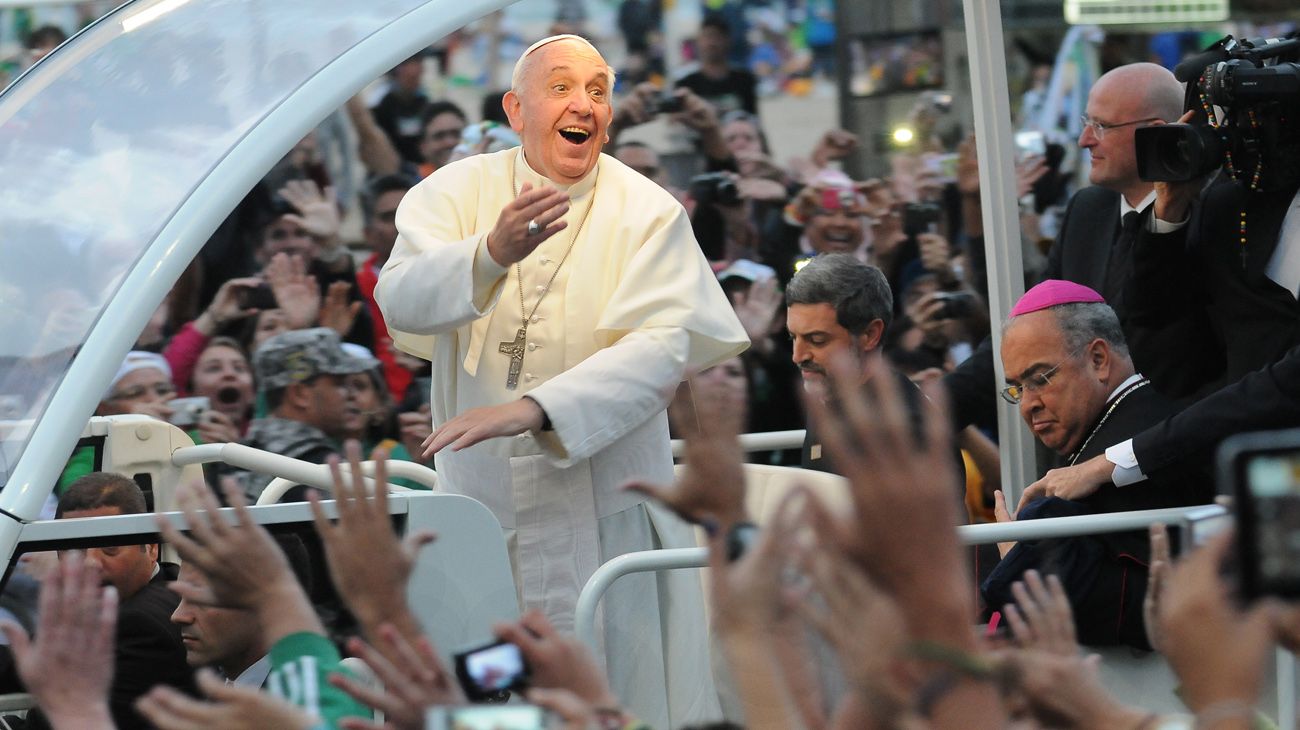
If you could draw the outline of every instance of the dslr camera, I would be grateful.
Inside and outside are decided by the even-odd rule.
[[[724,205],[736,205],[741,201],[736,183],[729,174],[721,172],[696,175],[690,179],[688,189],[690,196],[699,203],[703,204]]]
[[[1201,111],[1199,123],[1146,126],[1135,130],[1138,175],[1146,181],[1189,181],[1222,167],[1229,176],[1259,191],[1277,190],[1300,181],[1300,132],[1296,126],[1300,105],[1300,37],[1294,32],[1283,38],[1236,40],[1230,34],[1174,69],[1176,78],[1188,84],[1184,109]],[[1211,119],[1204,119],[1205,113],[1216,107],[1221,111]]]
[[[667,89],[655,95],[645,104],[646,112],[652,115],[667,114],[680,112],[684,110],[685,106],[684,100],[676,95],[674,89]]]

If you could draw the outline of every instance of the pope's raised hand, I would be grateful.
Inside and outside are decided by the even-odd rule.
[[[569,210],[569,200],[567,194],[551,186],[534,187],[529,183],[524,183],[518,196],[503,208],[492,231],[488,234],[487,243],[488,253],[497,264],[508,267],[524,259],[543,242],[568,226],[562,218]],[[532,220],[541,228],[534,234],[528,233]]]

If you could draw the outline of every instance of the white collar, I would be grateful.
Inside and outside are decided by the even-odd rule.
[[[1130,205],[1123,194],[1120,195],[1120,219],[1122,220],[1128,212],[1142,212],[1155,202],[1157,196],[1154,188],[1147,196],[1142,199],[1136,207]]]
[[[515,160],[514,168],[517,187],[528,181],[535,187],[541,185],[549,185],[569,193],[572,200],[578,199],[594,188],[600,164],[600,158],[584,178],[570,185],[560,184],[553,181],[537,172],[530,166],[525,158],[523,147],[519,146]]]
[[[1135,373],[1118,385],[1107,398],[1108,403],[1114,399],[1117,395],[1127,388],[1143,379],[1143,376],[1139,373]]]
[[[261,688],[269,675],[271,668],[269,653],[248,667],[235,678],[227,680],[229,684],[252,688]]]

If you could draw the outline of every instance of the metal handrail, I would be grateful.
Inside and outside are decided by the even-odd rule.
[[[327,465],[315,464],[235,443],[208,444],[179,448],[172,453],[172,463],[177,466],[218,462],[265,474],[273,474],[277,477],[263,494],[283,479],[287,485],[302,484],[332,492],[333,480]],[[437,472],[419,463],[402,461],[388,461],[387,466],[390,475],[414,480],[436,491],[438,487]],[[363,471],[368,475],[373,474],[373,462],[362,462]],[[407,491],[404,487],[389,485],[389,491]],[[375,487],[374,480],[367,478],[365,483],[372,491]],[[345,474],[348,467],[342,464]],[[267,503],[259,499],[259,504]]]
[[[762,451],[772,451],[796,448],[802,447],[806,431],[802,429],[741,434],[739,438],[742,449],[747,452]],[[684,450],[684,441],[676,439],[671,442],[673,456],[681,457]]]
[[[1142,529],[1157,523],[1176,523],[1188,512],[1205,509],[1205,504],[1196,506],[1094,515],[1048,518],[1006,523],[994,523],[958,526],[957,531],[962,542],[967,545],[1088,535]],[[596,650],[595,617],[598,606],[608,588],[620,577],[639,572],[706,567],[708,563],[707,549],[696,547],[632,552],[617,557],[605,563],[596,570],[582,589],[575,608],[575,633],[586,645]]]

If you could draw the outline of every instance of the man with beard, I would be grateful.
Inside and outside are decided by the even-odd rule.
[[[833,361],[848,356],[855,364],[859,384],[865,384],[872,372],[884,366],[882,339],[892,319],[892,292],[884,275],[878,268],[861,262],[848,253],[835,253],[816,257],[799,270],[786,287],[787,329],[792,340],[792,357],[802,376],[804,389],[813,396],[825,399],[831,391],[828,385],[828,372]],[[804,468],[830,472],[836,471],[826,458],[814,423],[807,428],[801,463]],[[903,391],[914,416],[918,418],[925,400],[917,387],[900,374],[894,373],[905,384]]]
[[[270,413],[267,417],[254,420],[243,443],[252,447],[322,465],[330,454],[341,453],[341,444],[347,433],[356,430],[363,417],[354,392],[344,376],[365,371],[369,365],[351,357],[342,349],[338,334],[333,329],[321,327],[287,332],[268,339],[253,353],[257,384],[265,396]],[[255,501],[272,479],[269,475],[244,473],[244,490]]]

